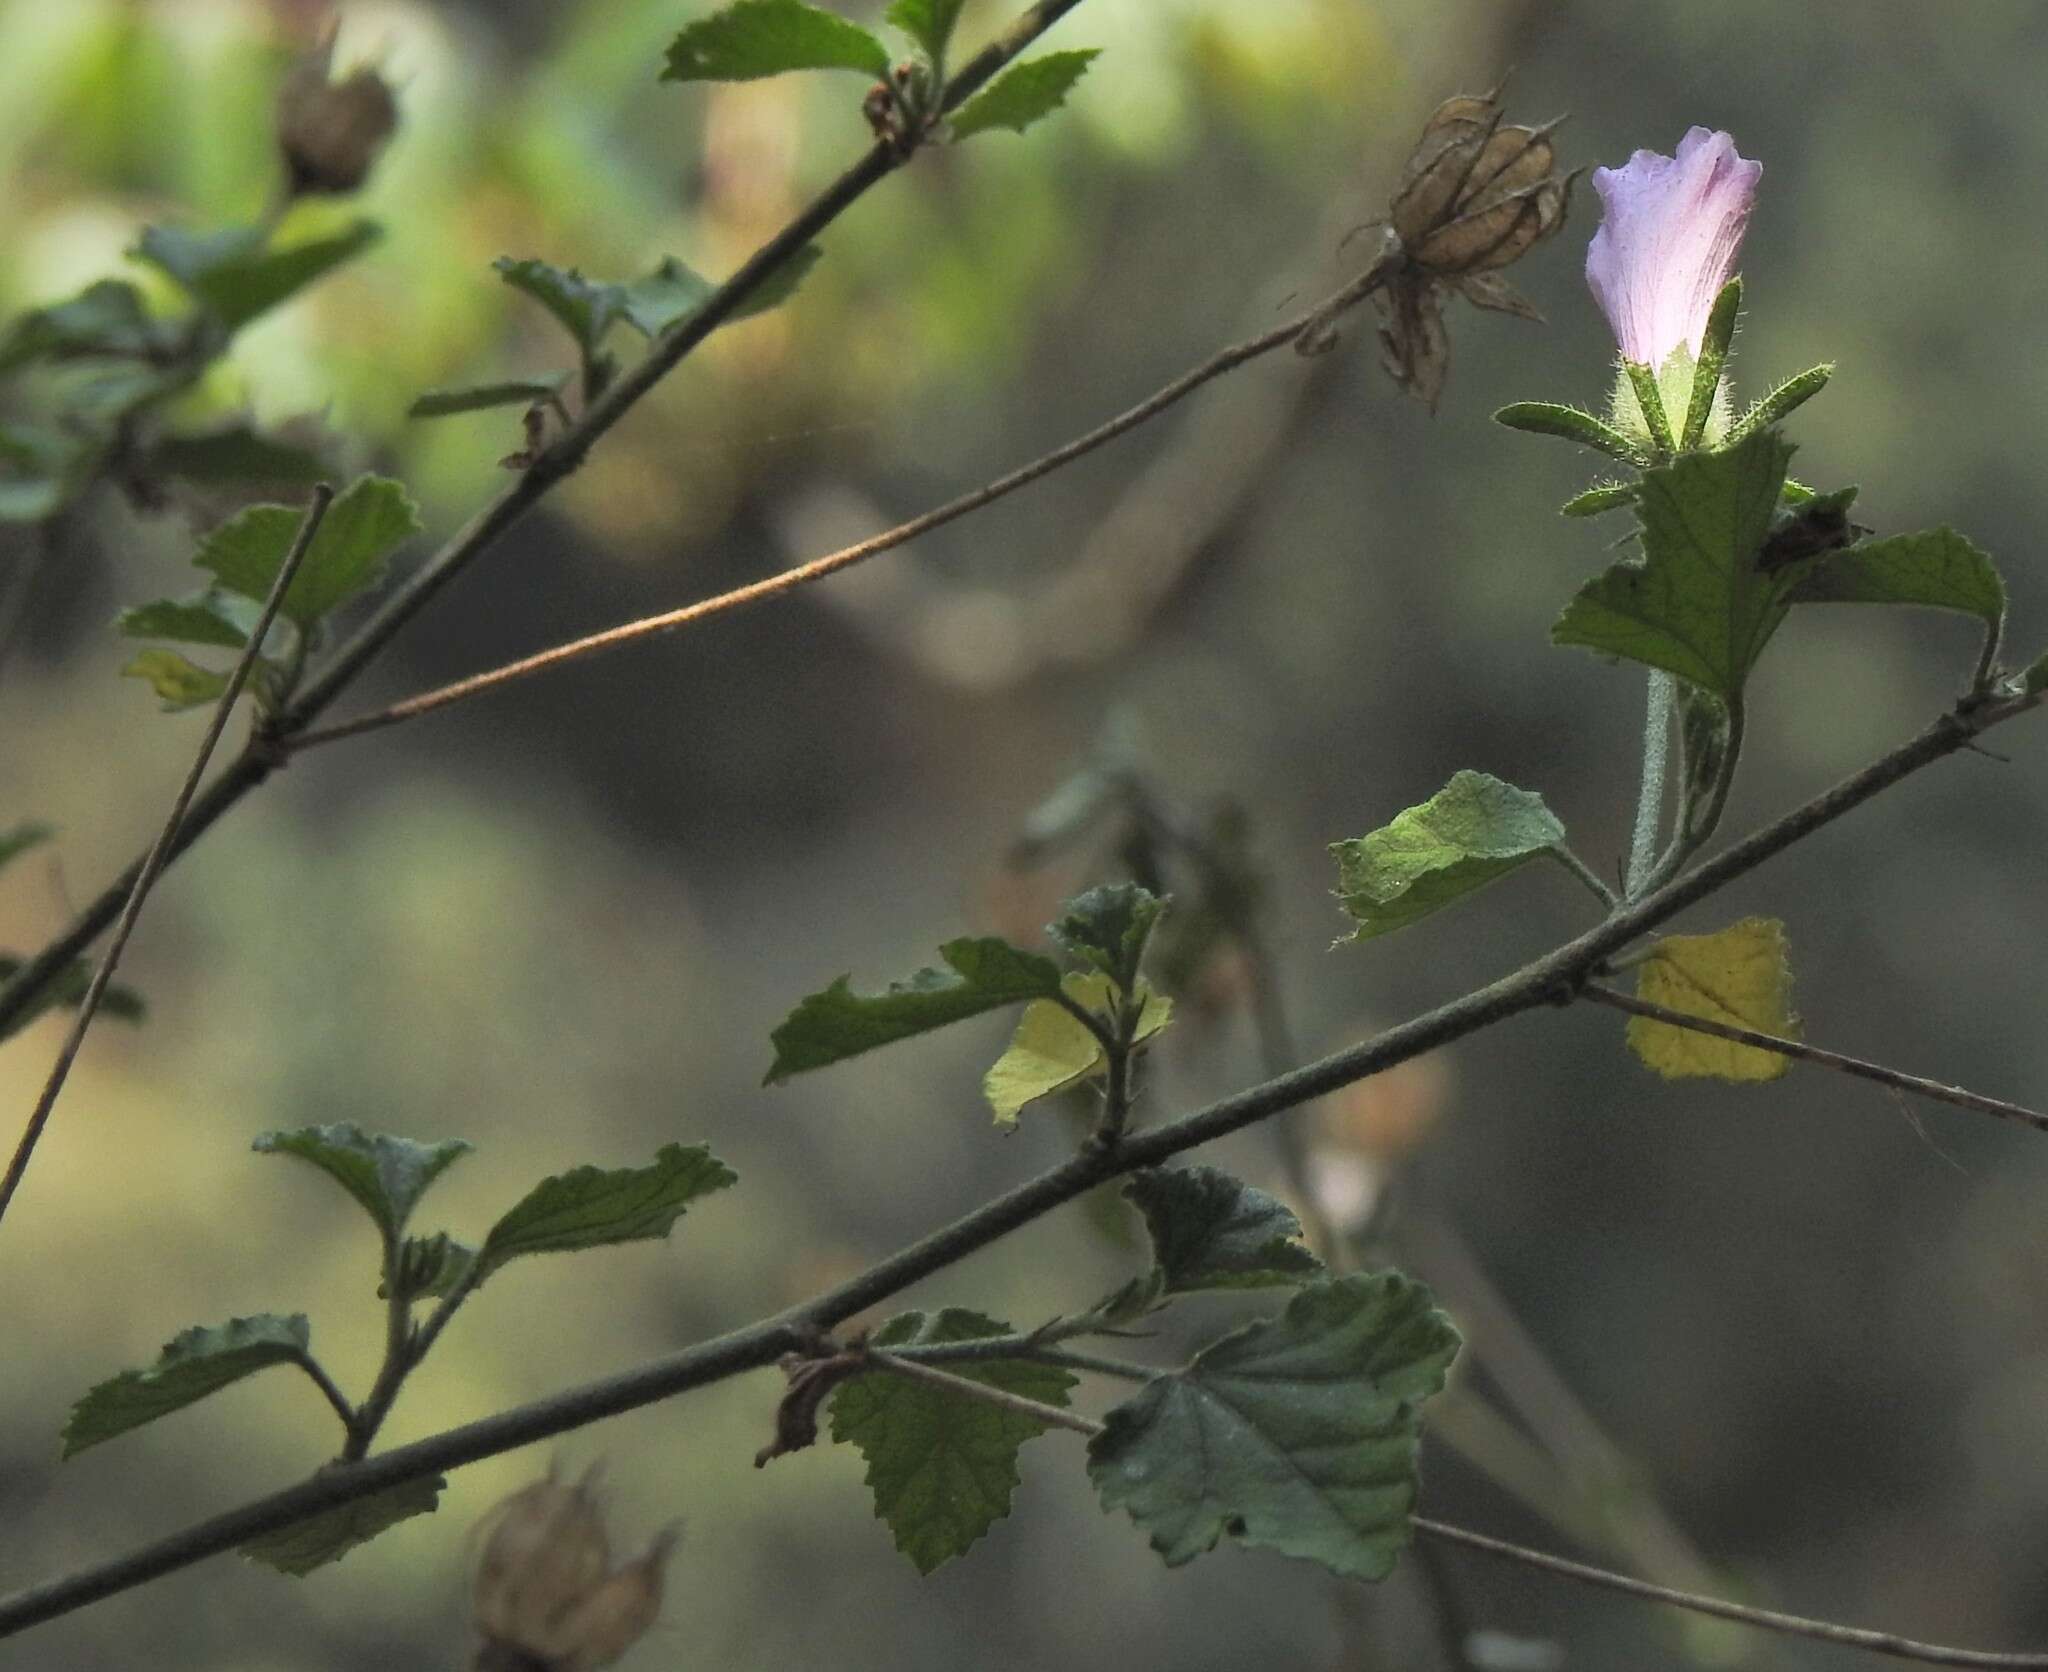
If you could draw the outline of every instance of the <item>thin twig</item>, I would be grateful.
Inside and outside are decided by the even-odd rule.
[[[1987,1669],[2003,1672],[2044,1672],[2048,1667],[2048,1655],[2037,1652],[2006,1653],[1973,1650],[1914,1641],[1897,1635],[1759,1608],[1675,1589],[1524,1547],[1464,1528],[1417,1516],[1412,1523],[1417,1533],[1510,1560],[1557,1576],[1769,1631],[1933,1665]]]
[[[1158,1368],[1042,1344],[1032,1335],[1014,1334],[957,1342],[905,1345],[891,1349],[897,1356],[929,1364],[973,1363],[1023,1359],[1139,1383],[1147,1382],[1164,1373]]]
[[[338,1468],[173,1533],[139,1549],[0,1599],[0,1638],[89,1605],[346,1503],[571,1431],[812,1349],[821,1334],[1112,1179],[1163,1162],[1507,1019],[1551,1005],[1633,941],[1933,762],[1970,747],[1982,732],[2045,704],[2048,692],[2010,698],[1941,717],[1906,743],[1643,899],[1508,976],[1365,1041],[1129,1137],[1112,1149],[1089,1147],[794,1308],[682,1351]],[[2048,1672],[2048,1655],[2029,1660],[1958,1662]]]
[[[1890,1088],[2048,1131],[2048,1115],[2018,1105],[1799,1041],[1683,1012],[1593,982],[1581,989],[1584,998],[1647,1019],[1738,1043],[1876,1082]]]
[[[1222,350],[1120,414],[1046,454],[940,506],[874,536],[771,576],[692,604],[606,629],[425,692],[354,720],[300,732],[287,741],[295,752],[378,730],[577,661],[785,595],[909,542],[985,507],[1050,474],[1154,418],[1217,377],[1295,341],[1315,317],[1358,304],[1383,282],[1387,267],[1378,262],[1325,303],[1282,324]]]
[[[296,1357],[292,1360],[312,1381],[339,1417],[346,1432],[352,1430],[356,1420],[356,1413],[346,1397],[320,1362],[308,1353]]]
[[[87,987],[70,1030],[0,1184],[0,1218],[4,1216],[26,1170],[154,882],[166,864],[182,822],[288,590],[314,540],[335,494],[325,483],[314,486],[306,514],[272,584],[247,643],[228,678],[198,752],[160,832],[134,878],[108,946]]]
[[[661,336],[517,479],[459,529],[328,659],[275,721],[277,742],[305,731],[439,592],[582,463],[589,450],[659,382],[852,205],[906,160],[894,145],[880,141],[765,243],[696,310]],[[140,858],[104,889],[63,933],[26,962],[0,989],[0,1037],[45,999],[53,983],[118,916],[144,861]],[[1037,0],[951,79],[941,104],[949,111],[986,83],[1082,0]],[[175,859],[247,794],[266,780],[277,763],[274,749],[244,751],[193,805],[166,860]]]
[[[1105,1425],[1084,1415],[941,1369],[926,1363],[870,1348],[863,1355],[874,1367],[1018,1414],[1048,1425],[1062,1427],[1092,1437],[1102,1432]]]

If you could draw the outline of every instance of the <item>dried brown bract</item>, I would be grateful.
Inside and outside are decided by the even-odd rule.
[[[392,89],[375,68],[361,64],[339,81],[331,79],[334,37],[331,31],[321,45],[292,68],[280,89],[276,111],[276,133],[291,196],[352,193],[361,187],[396,127],[398,114]]]
[[[664,1528],[640,1556],[614,1567],[596,1488],[600,1468],[593,1466],[575,1486],[564,1485],[550,1475],[499,1502],[477,1526],[481,1547],[472,1582],[473,1615],[482,1641],[473,1664],[475,1672],[592,1672],[611,1665],[648,1631],[660,1613],[664,1567],[679,1531]]]
[[[1455,291],[1476,305],[1541,322],[1541,315],[1508,284],[1499,272],[1563,226],[1576,173],[1559,174],[1552,137],[1557,121],[1538,128],[1503,124],[1498,89],[1485,96],[1459,95],[1445,101],[1431,116],[1406,164],[1382,229],[1387,273],[1373,297],[1381,317],[1382,360],[1394,381],[1435,408],[1446,377],[1449,345],[1442,312],[1446,292]]]

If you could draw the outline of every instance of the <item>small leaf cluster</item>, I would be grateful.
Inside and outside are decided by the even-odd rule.
[[[193,562],[212,579],[201,591],[131,607],[116,619],[120,634],[153,643],[124,666],[123,673],[147,681],[168,712],[217,701],[229,683],[228,671],[196,661],[171,645],[244,649],[302,524],[303,511],[287,505],[267,503],[246,507],[203,537]],[[279,615],[252,669],[251,686],[262,709],[273,712],[287,700],[324,635],[329,618],[382,582],[391,552],[421,528],[416,508],[402,486],[387,477],[362,477],[335,497],[282,601]]]
[[[362,1209],[376,1230],[380,1252],[377,1292],[388,1314],[386,1358],[369,1393],[359,1403],[346,1400],[312,1352],[310,1323],[304,1314],[263,1314],[187,1329],[168,1342],[153,1365],[124,1372],[90,1389],[73,1407],[62,1438],[65,1458],[184,1408],[241,1379],[275,1365],[295,1365],[319,1386],[342,1421],[345,1441],[333,1468],[343,1470],[366,1454],[406,1378],[421,1363],[453,1314],[484,1282],[517,1258],[663,1239],[693,1201],[736,1183],[736,1175],[702,1146],[667,1145],[644,1167],[611,1169],[585,1165],[543,1180],[497,1220],[479,1244],[465,1244],[443,1231],[421,1235],[409,1229],[417,1207],[432,1185],[473,1147],[459,1138],[427,1143],[339,1124],[262,1133],[253,1143],[257,1152],[295,1157],[324,1173]],[[244,1546],[245,1557],[300,1575],[333,1560],[397,1522],[435,1509],[442,1480],[432,1476],[345,1503]]]
[[[146,227],[130,255],[169,281],[184,305],[167,313],[155,310],[141,285],[127,279],[99,279],[68,299],[29,310],[0,327],[0,389],[26,416],[0,423],[0,522],[42,522],[78,500],[97,481],[112,480],[145,510],[159,506],[167,481],[201,486],[311,483],[321,472],[320,460],[306,448],[263,434],[245,421],[205,424],[185,414],[181,404],[244,328],[371,248],[381,236],[377,223],[356,217],[324,231],[287,240],[269,226],[230,226],[205,231],[171,224]]]

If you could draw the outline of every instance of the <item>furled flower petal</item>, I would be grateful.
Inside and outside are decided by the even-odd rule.
[[[1680,344],[1697,356],[1714,299],[1733,271],[1762,171],[1760,162],[1741,159],[1729,134],[1695,126],[1680,141],[1674,158],[1639,149],[1622,169],[1596,168],[1591,179],[1603,202],[1603,219],[1587,251],[1587,280],[1613,330],[1625,361],[1659,368]]]

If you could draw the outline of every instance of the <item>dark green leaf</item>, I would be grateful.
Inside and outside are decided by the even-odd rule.
[[[1726,442],[1732,444],[1775,424],[1823,389],[1831,378],[1834,368],[1831,363],[1811,368],[1783,382],[1741,415],[1730,430]]]
[[[179,653],[160,649],[142,651],[121,669],[122,675],[146,680],[160,700],[162,712],[178,712],[217,701],[227,688],[230,675],[202,667]]]
[[[881,1370],[840,1385],[831,1399],[833,1439],[856,1445],[866,1459],[877,1515],[888,1523],[898,1546],[924,1574],[965,1551],[1006,1513],[1018,1479],[1016,1460],[1021,1444],[1044,1430],[1039,1420]],[[890,1318],[869,1338],[875,1347],[887,1349],[982,1339],[1008,1333],[1007,1326],[974,1312],[948,1308],[931,1317],[916,1311]],[[1058,1368],[1024,1360],[946,1364],[948,1372],[1062,1408],[1076,1378]]]
[[[1098,53],[1097,48],[1052,53],[1014,64],[952,114],[948,123],[952,137],[958,141],[985,131],[1004,128],[1020,133],[1064,104],[1066,98]]]
[[[260,228],[230,228],[203,234],[176,227],[147,227],[134,253],[172,276],[230,330],[237,329],[369,247],[381,237],[381,229],[372,221],[357,220],[341,233],[283,248],[271,248]]]
[[[1699,446],[1715,405],[1743,294],[1740,275],[1730,278],[1718,294],[1709,315],[1695,367],[1680,443],[1687,449]]]
[[[1020,950],[993,937],[956,939],[939,949],[947,969],[926,968],[878,995],[854,994],[847,975],[804,999],[771,1034],[776,1056],[763,1082],[769,1084],[1014,1003],[1053,996],[1059,989],[1062,971],[1052,960]]]
[[[540,302],[571,336],[586,359],[594,355],[607,330],[623,315],[625,288],[616,284],[587,279],[576,269],[560,269],[538,259],[501,257],[492,264],[505,282]]]
[[[1642,450],[1596,416],[1568,405],[1540,402],[1518,402],[1495,411],[1494,422],[1527,433],[1552,436],[1587,446],[1628,464],[1640,464],[1643,459]]]
[[[704,1147],[669,1144],[659,1151],[654,1163],[644,1168],[605,1170],[586,1165],[543,1181],[493,1226],[478,1257],[486,1274],[521,1255],[579,1250],[638,1240],[664,1238],[692,1200],[735,1183],[737,1176]]]
[[[1047,930],[1054,941],[1071,954],[1097,967],[1122,991],[1135,991],[1138,970],[1149,936],[1169,901],[1154,895],[1136,883],[1099,885],[1065,903],[1061,915]]]
[[[1552,640],[1661,668],[1728,701],[1738,696],[1751,668],[1787,612],[1786,596],[1798,571],[1766,571],[1757,561],[1776,509],[1791,448],[1775,431],[1763,430],[1730,449],[1686,455],[1643,474],[1637,510],[1642,530],[1643,557],[1616,564],[1582,588],[1552,629]]]
[[[243,1557],[299,1578],[339,1558],[400,1522],[436,1510],[446,1477],[436,1476],[409,1481],[342,1505],[242,1545],[239,1552]]]
[[[1322,1271],[1322,1263],[1297,1240],[1302,1230],[1296,1215],[1282,1202],[1213,1167],[1197,1165],[1184,1169],[1156,1169],[1134,1174],[1124,1191],[1144,1216],[1166,1293],[1298,1284]]]
[[[428,418],[473,412],[511,405],[530,406],[557,398],[568,380],[568,373],[557,373],[544,378],[516,379],[493,383],[434,389],[420,395],[408,409],[408,417]]]
[[[56,832],[53,826],[37,821],[25,821],[8,830],[0,831],[0,869],[25,852],[51,839]]]
[[[445,1169],[474,1147],[462,1139],[423,1144],[387,1134],[367,1134],[352,1123],[261,1133],[251,1145],[257,1152],[297,1156],[329,1174],[365,1209],[390,1244],[396,1245],[415,1204]]]
[[[735,310],[726,323],[735,323],[774,309],[792,297],[823,256],[823,251],[818,245],[807,245],[794,252]]]
[[[466,1278],[479,1252],[442,1232],[429,1236],[407,1236],[401,1244],[398,1266],[400,1291],[410,1300],[446,1296]],[[378,1298],[388,1298],[389,1280],[379,1283]]]
[[[698,310],[717,288],[712,282],[673,257],[665,258],[650,275],[622,287],[620,313],[634,328],[651,338]]]
[[[1928,531],[1873,540],[1824,555],[1803,571],[1789,594],[1793,603],[1876,603],[1914,605],[1956,611],[1978,617],[1993,634],[2002,630],[2006,605],[2005,585],[1988,556],[1951,528],[1943,527]]]
[[[881,78],[889,72],[889,54],[881,40],[836,14],[797,0],[738,0],[733,4],[686,27],[670,46],[662,80],[678,81],[755,79],[801,68],[847,68]]]
[[[127,1371],[94,1387],[74,1405],[63,1434],[63,1455],[66,1460],[91,1446],[193,1404],[217,1390],[271,1365],[308,1361],[309,1329],[305,1315],[261,1315],[232,1319],[222,1326],[188,1328],[165,1345],[156,1363],[148,1369]]]
[[[381,579],[387,554],[420,527],[416,508],[400,483],[380,476],[361,477],[333,501],[284,600],[282,614],[303,630]],[[215,575],[223,587],[261,602],[267,595],[303,521],[303,510],[267,503],[246,508],[207,535],[194,562]]]
[[[907,35],[934,64],[942,63],[965,0],[894,0],[885,13],[885,21]]]
[[[1601,515],[1608,511],[1633,504],[1636,500],[1637,490],[1634,484],[1612,484],[1593,487],[1576,496],[1561,507],[1561,514],[1570,517],[1583,518]]]
[[[1281,1317],[1247,1326],[1203,1350],[1185,1370],[1155,1378],[1132,1400],[1108,1413],[1105,1430],[1089,1443],[1089,1471],[1105,1509],[1125,1508],[1169,1565],[1179,1565],[1212,1548],[1226,1532],[1244,1543],[1318,1561],[1340,1575],[1377,1580],[1389,1574],[1408,1539],[1417,1489],[1418,1405],[1441,1387],[1460,1340],[1425,1288],[1396,1272],[1317,1282],[1298,1293]]]
[[[46,1011],[59,1003],[76,1008],[82,1002],[91,980],[93,965],[81,957],[70,962],[45,989],[42,998],[16,1017],[0,1035],[0,1040],[12,1037],[40,1017]],[[136,990],[119,984],[110,984],[102,996],[98,1014],[134,1023],[142,1020],[147,1012],[144,1001]],[[0,985],[10,980],[23,968],[23,960],[13,955],[0,955]]]
[[[178,600],[162,599],[125,610],[116,620],[116,630],[126,637],[218,646],[239,649],[246,645],[261,608],[252,601],[212,588]]]
[[[306,449],[267,438],[246,425],[234,425],[210,433],[162,436],[147,452],[144,468],[147,473],[171,475],[202,482],[249,482],[310,483],[320,478],[325,468],[317,455]]]
[[[123,281],[101,279],[70,300],[21,315],[0,339],[0,374],[39,358],[65,359],[93,356],[148,358],[167,350],[173,340],[173,327],[148,315],[137,287]]]
[[[1358,925],[1350,939],[1372,938],[1414,923],[1557,847],[1565,838],[1564,828],[1539,797],[1483,773],[1462,770],[1438,793],[1367,836],[1330,845],[1339,867],[1339,893],[1344,909]]]

